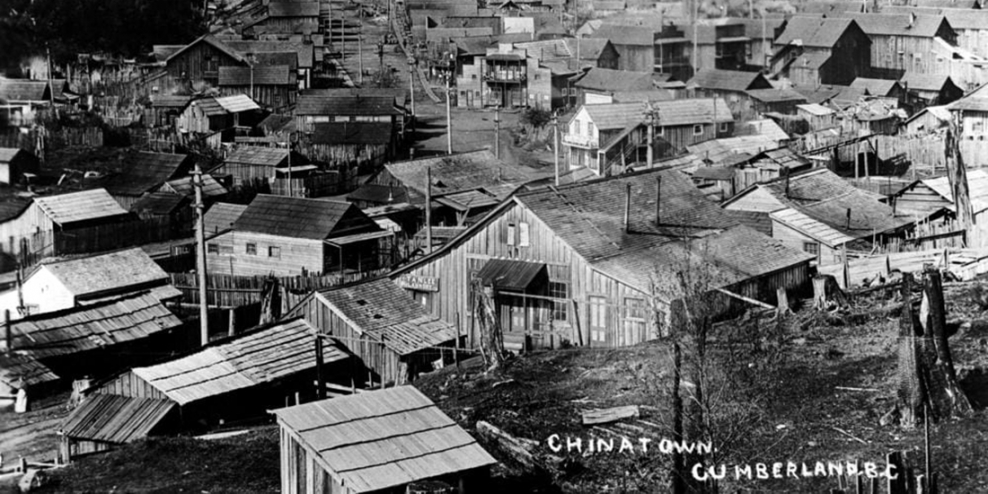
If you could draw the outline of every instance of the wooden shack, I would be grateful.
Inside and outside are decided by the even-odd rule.
[[[384,278],[315,292],[295,308],[291,314],[302,316],[322,333],[333,336],[337,345],[347,349],[363,362],[364,366],[372,373],[372,382],[404,384],[414,379],[418,374],[434,370],[433,362],[452,361],[456,334],[454,326],[433,316],[405,291],[388,278]]]
[[[192,169],[194,158],[190,155],[184,154],[162,153],[141,151],[128,156],[125,164],[120,172],[110,177],[105,184],[105,188],[120,204],[123,209],[128,210],[144,195],[162,186],[165,182],[185,176]]]
[[[254,146],[243,146],[230,153],[219,166],[210,171],[211,174],[229,174],[232,178],[234,187],[242,186],[259,180],[264,181],[271,181],[275,176],[275,169],[283,167],[287,167],[289,159],[289,150],[281,148]]]
[[[39,162],[38,158],[31,153],[22,149],[12,148],[4,148],[0,147],[0,183],[11,185],[20,184],[26,174],[32,174],[38,172]]]
[[[58,431],[59,439],[58,462],[63,465],[85,455],[107,451],[121,445],[152,436],[159,436],[175,430],[178,419],[178,406],[173,402],[165,400],[104,394],[90,397],[83,401],[64,421]]]
[[[224,131],[232,131],[237,127],[244,126],[248,127],[263,120],[261,108],[255,101],[245,94],[238,94],[230,96],[212,97],[191,100],[176,119],[176,130],[180,133],[208,134]]]
[[[489,468],[497,463],[475,440],[423,394],[412,386],[401,386],[280,409],[273,412],[281,429],[281,493],[286,494],[347,494],[393,492],[405,492],[410,483],[436,479],[452,486],[458,494],[482,490],[489,477]]]

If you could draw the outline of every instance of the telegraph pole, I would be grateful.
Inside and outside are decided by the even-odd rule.
[[[415,107],[414,84],[414,76],[416,61],[413,57],[408,57],[409,73],[409,87],[411,102],[411,110],[413,122],[415,117]]]
[[[199,292],[199,306],[201,341],[203,346],[207,345],[209,341],[207,291],[206,256],[204,222],[204,206],[202,200],[202,172],[197,158],[193,174],[195,189],[195,207],[197,215],[196,221],[197,265]]]
[[[362,52],[362,16],[363,10],[361,4],[358,4],[358,17],[359,21],[358,36],[358,69],[359,73],[358,78],[359,83],[362,87],[363,83],[363,75]]]
[[[426,248],[426,254],[431,253],[432,245],[431,214],[431,166],[427,166],[426,171],[426,197],[425,208]]]
[[[446,84],[446,106],[447,128],[447,153],[452,155],[452,137],[451,114],[451,101],[450,103],[451,91],[450,80],[452,76],[448,73]]]
[[[554,158],[555,180],[555,185],[556,187],[560,186],[560,173],[559,164],[558,141],[558,116],[554,110],[552,115],[553,135],[553,148]]]
[[[500,147],[499,143],[500,131],[500,123],[499,112],[500,104],[495,107],[494,125],[495,129],[495,154],[496,158],[500,159]]]

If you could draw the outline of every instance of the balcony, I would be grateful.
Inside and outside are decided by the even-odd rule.
[[[595,149],[599,146],[597,140],[591,137],[580,134],[575,134],[565,133],[562,137],[562,143],[565,145],[587,149]]]
[[[483,79],[489,82],[512,83],[519,83],[517,84],[525,83],[527,79],[527,75],[523,73],[500,71],[493,71],[484,74]]]

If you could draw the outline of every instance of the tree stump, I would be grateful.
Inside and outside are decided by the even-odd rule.
[[[427,480],[415,482],[407,485],[406,494],[451,494],[455,492],[455,488],[444,482]]]

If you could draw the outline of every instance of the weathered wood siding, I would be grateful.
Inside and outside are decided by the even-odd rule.
[[[618,346],[635,344],[656,337],[652,334],[653,322],[646,321],[629,331],[622,330],[623,309],[626,298],[649,301],[647,294],[599,272],[594,269],[527,209],[516,204],[492,220],[485,228],[445,254],[398,277],[419,277],[436,278],[439,292],[412,294],[436,315],[453,324],[457,324],[471,346],[477,345],[479,334],[476,325],[472,323],[469,285],[472,278],[489,258],[508,258],[543,263],[548,266],[550,283],[566,284],[568,288],[563,305],[560,309],[566,313],[566,321],[553,320],[551,331],[575,344],[599,346]],[[605,338],[595,341],[590,337],[588,297],[601,297],[606,325]],[[509,224],[528,224],[530,245],[526,247],[509,246],[506,241]],[[668,307],[658,307],[662,311],[668,311]]]
[[[269,181],[275,177],[275,167],[264,165],[257,165],[227,162],[220,165],[211,172],[215,174],[224,175],[228,174],[231,175],[234,187],[238,187],[255,180],[262,180]]]
[[[897,213],[914,215],[918,218],[925,217],[939,209],[951,206],[951,203],[922,183],[920,183],[905,191],[895,199]]]
[[[325,271],[328,247],[320,240],[283,237],[257,233],[230,231],[207,241],[207,269],[209,273],[248,276],[264,276],[270,274],[278,276],[295,276],[303,274],[303,270],[310,274],[319,274]],[[247,254],[247,243],[254,244],[256,254]],[[269,256],[271,246],[280,249],[278,256]],[[209,246],[216,245],[219,252]]]
[[[166,71],[169,76],[180,81],[206,81],[215,85],[218,81],[218,72],[220,66],[238,66],[245,65],[205,42],[200,42],[185,51],[167,62]]]
[[[112,394],[130,397],[137,397],[168,400],[169,398],[163,393],[149,384],[143,379],[136,375],[131,371],[126,371],[95,388],[89,391],[89,394]]]
[[[0,223],[0,248],[3,252],[17,254],[21,252],[21,246],[23,239],[29,239],[34,235],[41,233],[46,234],[50,239],[53,234],[54,224],[51,220],[38,205],[32,202],[22,214],[10,220]]]
[[[770,193],[761,188],[757,188],[738,198],[724,207],[729,210],[769,213],[785,208],[784,205]]]
[[[252,94],[250,85],[222,86],[219,89],[221,96],[241,95],[239,94],[251,95],[252,99],[257,102],[262,106],[266,106],[274,109],[275,111],[284,110],[295,104],[298,92],[298,85],[256,85],[255,83]]]
[[[772,228],[773,238],[779,240],[791,248],[803,251],[807,251],[805,244],[810,243],[818,245],[819,253],[817,261],[821,265],[828,265],[840,262],[839,251],[831,248],[779,221],[772,220]]]

